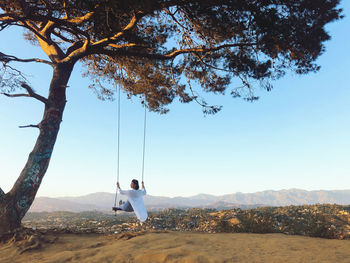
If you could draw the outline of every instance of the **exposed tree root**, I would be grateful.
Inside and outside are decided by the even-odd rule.
[[[58,235],[46,235],[49,233],[45,231],[38,231],[33,229],[21,227],[11,232],[5,234],[0,237],[0,242],[10,244],[17,247],[19,254],[22,254],[26,252],[42,248],[46,244],[51,244],[55,243],[58,239]]]

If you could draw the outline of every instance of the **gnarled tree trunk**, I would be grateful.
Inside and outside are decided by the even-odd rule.
[[[43,118],[39,125],[40,132],[33,151],[30,153],[27,162],[20,175],[10,192],[0,195],[0,236],[21,226],[21,221],[33,202],[42,180],[47,170],[60,126],[61,121],[66,102],[66,89],[74,64],[70,63],[61,63],[54,66],[53,76],[50,84],[49,95],[45,108]]]

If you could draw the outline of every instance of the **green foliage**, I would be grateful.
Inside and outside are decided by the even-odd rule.
[[[186,1],[174,0],[123,0],[119,1],[105,0],[68,0],[64,1],[4,0],[0,4],[0,30],[10,26],[19,26],[25,28],[25,38],[32,43],[45,42],[56,51],[46,51],[53,64],[65,62],[74,63],[79,60],[87,67],[84,76],[90,77],[92,81],[91,87],[101,99],[112,99],[115,91],[107,83],[120,87],[130,96],[144,97],[150,109],[162,113],[168,112],[167,105],[176,98],[185,103],[192,101],[198,102],[206,113],[216,113],[222,107],[208,105],[201,97],[194,84],[199,84],[205,92],[220,94],[230,93],[234,97],[241,97],[250,102],[259,98],[254,94],[254,87],[259,86],[269,91],[272,87],[270,81],[282,77],[289,69],[301,75],[319,70],[316,60],[324,51],[324,42],[330,38],[324,28],[326,24],[341,18],[341,10],[337,8],[340,0],[217,0]]]

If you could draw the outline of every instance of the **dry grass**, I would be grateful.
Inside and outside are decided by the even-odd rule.
[[[239,233],[229,234],[225,233],[215,234],[180,232],[141,232],[139,233],[126,233],[108,236],[93,234],[68,234],[48,233],[44,235],[31,235],[21,240],[12,240],[0,245],[0,262],[5,263],[28,262],[120,262],[216,262],[349,262],[350,256],[350,240],[333,240],[296,236],[289,236],[281,234],[249,234]]]

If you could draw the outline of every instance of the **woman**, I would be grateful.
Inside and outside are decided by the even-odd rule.
[[[144,204],[143,197],[145,194],[146,196],[146,190],[144,186],[144,182],[142,182],[142,190],[139,190],[139,184],[138,180],[134,179],[133,179],[130,184],[131,190],[121,190],[119,182],[117,182],[117,187],[119,190],[120,194],[125,195],[127,196],[127,200],[125,203],[120,205],[120,207],[115,207],[111,208],[115,211],[120,210],[127,212],[130,212],[134,211],[138,219],[142,222],[144,222],[147,218],[148,217],[146,209]]]

